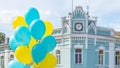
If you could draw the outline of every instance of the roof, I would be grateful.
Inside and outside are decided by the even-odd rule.
[[[115,29],[112,28],[104,27],[98,26],[97,25],[97,30],[101,30],[110,31]]]
[[[114,31],[114,37],[119,38],[120,38],[120,32],[118,31]]]
[[[56,28],[58,29],[54,29],[53,34],[54,35],[60,35],[62,32],[62,28]]]

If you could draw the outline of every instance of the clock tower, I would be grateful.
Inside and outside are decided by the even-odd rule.
[[[62,21],[62,30],[63,34],[66,33],[79,34],[83,34],[88,32],[88,27],[87,29],[88,25],[87,26],[88,22],[88,13],[87,13],[83,10],[82,6],[77,6],[73,12],[68,14],[69,15],[61,18],[62,19],[61,23]]]
[[[77,6],[73,12],[72,12],[71,25],[72,26],[71,31],[73,33],[81,34],[82,33],[86,33],[86,32],[87,28],[86,30],[87,25],[86,27],[87,21],[87,16],[88,16],[86,12],[83,10],[82,6]]]

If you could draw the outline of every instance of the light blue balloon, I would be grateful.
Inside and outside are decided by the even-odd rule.
[[[39,13],[36,8],[30,8],[25,15],[25,20],[28,25],[30,25],[32,21],[36,19],[40,19],[40,17]]]
[[[13,60],[8,64],[8,68],[26,68],[26,66],[27,65],[23,64],[17,60]]]
[[[46,56],[47,52],[44,47],[44,45],[40,44],[36,44],[32,49],[32,57],[34,62],[38,63],[42,61],[42,59],[43,61]]]
[[[14,34],[16,41],[17,41],[21,44],[25,46],[26,46],[30,43],[31,37],[30,31],[28,30],[29,29],[23,26],[19,26],[21,27],[18,27],[14,33]]]
[[[44,22],[41,20],[37,19],[33,21],[30,25],[30,30],[31,34],[36,40],[40,40],[44,34],[46,29],[45,26]]]
[[[11,36],[11,37],[9,41],[9,45],[12,50],[15,51],[17,47],[21,45],[19,42],[17,42],[14,36]]]
[[[41,44],[44,45],[45,49],[46,47],[47,52],[51,52],[56,46],[56,39],[52,36],[47,36],[42,40]]]

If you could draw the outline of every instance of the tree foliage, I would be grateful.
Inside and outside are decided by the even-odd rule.
[[[4,43],[5,41],[5,34],[1,32],[0,33],[0,43]]]

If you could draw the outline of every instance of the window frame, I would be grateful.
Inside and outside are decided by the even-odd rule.
[[[120,61],[118,61],[118,60],[120,60],[120,51],[117,51],[115,52],[115,65],[120,65]],[[119,53],[118,55],[116,54],[117,52]],[[117,60],[117,59],[119,59]],[[117,61],[116,61],[117,60]]]
[[[5,56],[4,55],[0,55],[0,63],[1,67],[0,65],[1,68],[5,68],[5,60],[4,62]]]
[[[104,49],[100,49],[98,52],[98,64],[103,66],[105,62],[105,56]],[[101,59],[100,60],[101,53],[100,55],[100,50],[104,51],[103,52],[102,57],[102,62],[100,61]]]
[[[75,48],[74,51],[74,62],[75,64],[79,64],[83,64],[83,49],[82,48]],[[80,53],[76,53],[76,50],[77,49],[81,49],[81,52]],[[77,63],[76,62],[76,54],[78,55],[77,59],[78,59]],[[81,55],[81,62],[80,62],[79,58],[80,60],[80,56],[79,55]]]
[[[9,62],[13,60],[14,60],[14,54],[9,54],[9,61],[8,59]]]
[[[57,65],[60,65],[61,63],[61,51],[60,50],[56,50],[56,53]],[[59,51],[59,54],[57,54],[57,51]]]

